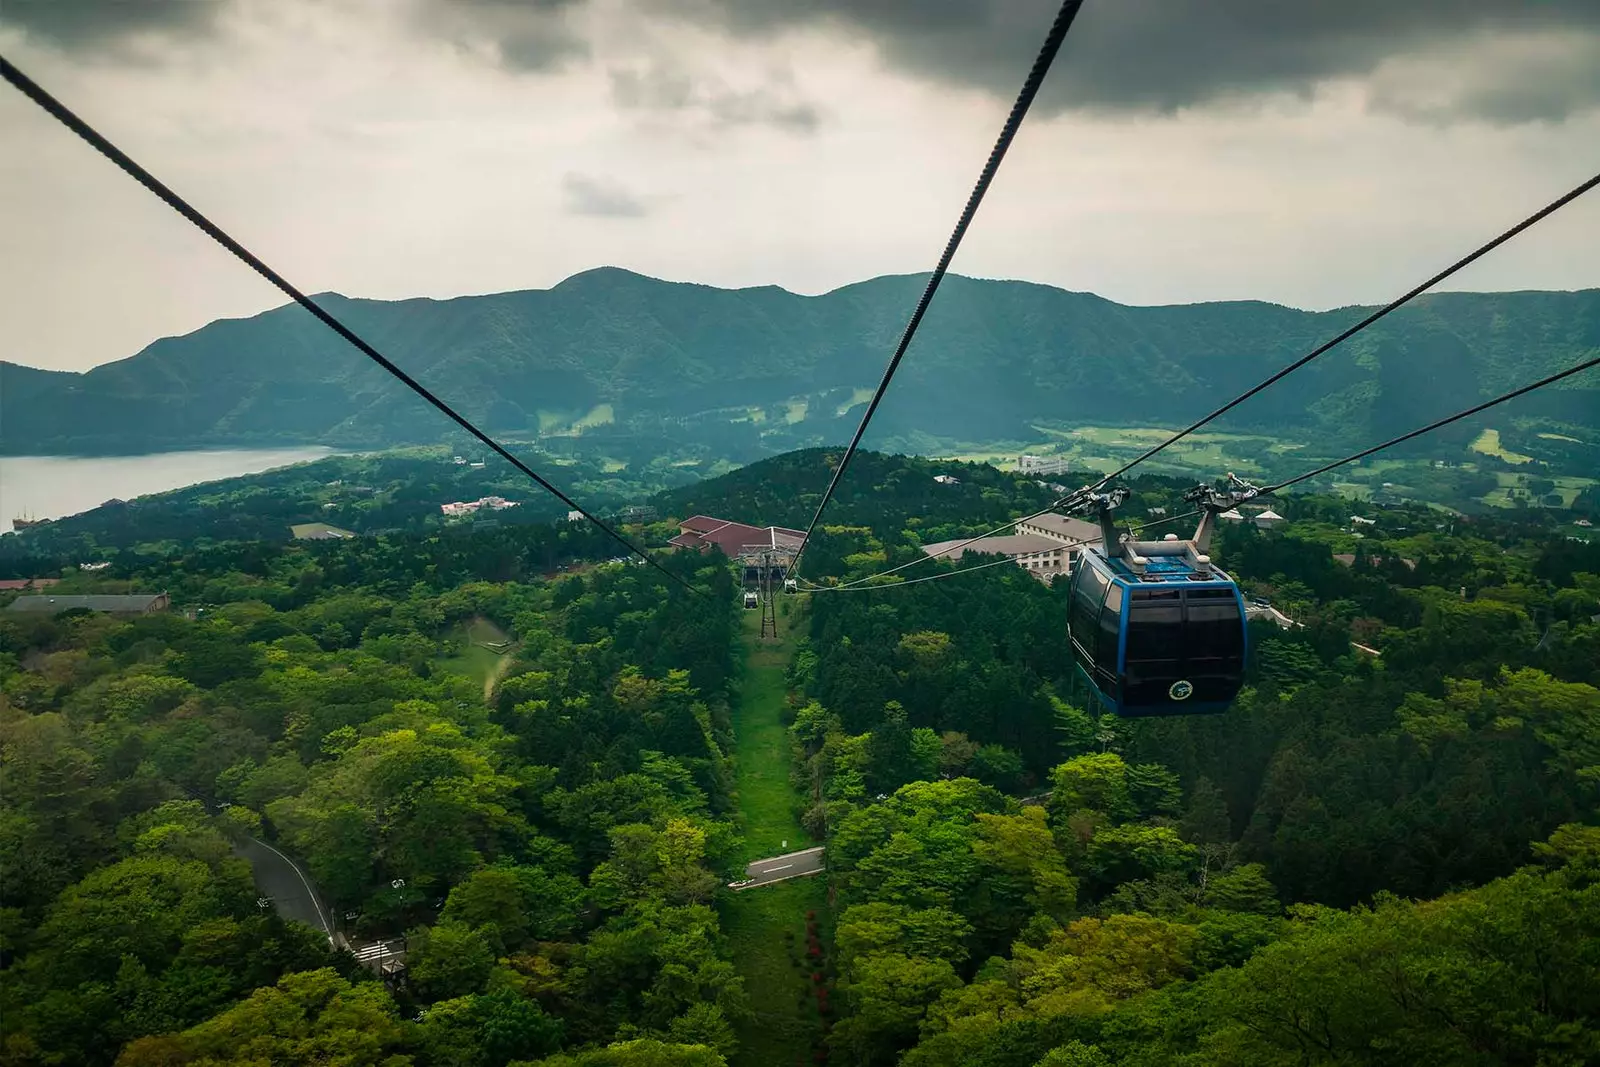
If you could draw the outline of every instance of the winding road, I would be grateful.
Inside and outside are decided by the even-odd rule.
[[[337,930],[331,913],[306,874],[289,858],[273,846],[257,839],[249,838],[234,843],[234,850],[250,864],[258,891],[286,919],[297,920],[323,932],[332,947],[344,947],[344,940]]]

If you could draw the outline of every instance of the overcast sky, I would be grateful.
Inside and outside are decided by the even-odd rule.
[[[599,264],[721,286],[776,284],[810,294],[875,275],[931,268],[1055,11],[1054,0],[0,0],[0,52],[304,289],[386,298],[542,288]],[[1309,308],[1382,302],[1600,169],[1600,2],[1471,0],[1089,0],[953,268],[963,274],[1036,280],[1139,305],[1253,297]],[[71,370],[129,356],[154,339],[283,303],[274,291],[9,87],[0,87],[0,359]],[[1600,287],[1600,191],[1458,276],[1453,289]]]

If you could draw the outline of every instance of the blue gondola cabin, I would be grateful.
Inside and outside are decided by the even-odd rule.
[[[1106,545],[1088,547],[1080,554],[1072,581],[1068,629],[1075,663],[1106,710],[1120,716],[1136,717],[1214,713],[1225,710],[1241,688],[1247,645],[1245,609],[1237,586],[1229,576],[1212,565],[1204,550],[1213,516],[1205,516],[1194,539],[1145,542],[1118,540],[1105,519]]]

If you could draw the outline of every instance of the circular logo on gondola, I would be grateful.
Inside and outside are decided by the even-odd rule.
[[[1186,680],[1178,680],[1172,684],[1169,690],[1169,696],[1176,701],[1182,701],[1188,699],[1192,694],[1194,690],[1192,683]]]

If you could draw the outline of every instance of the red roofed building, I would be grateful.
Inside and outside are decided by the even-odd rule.
[[[9,591],[21,591],[29,589],[42,589],[61,582],[61,578],[28,578],[26,579],[12,579],[0,580],[0,592]]]
[[[669,541],[672,546],[707,551],[713,544],[731,558],[753,551],[797,551],[804,540],[804,532],[775,526],[757,527],[698,514],[680,523],[680,533]]]

